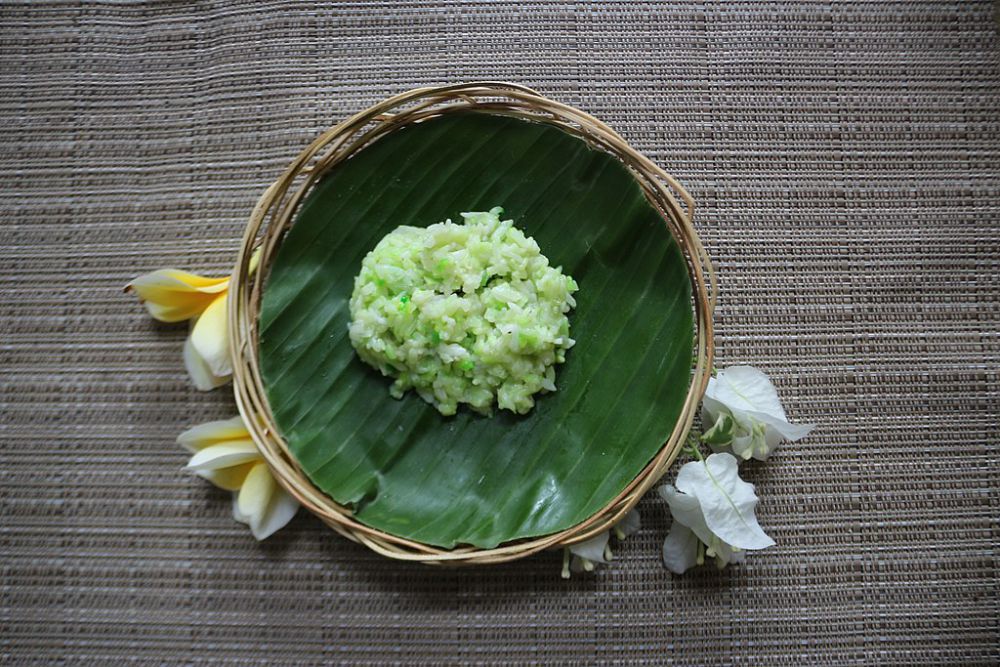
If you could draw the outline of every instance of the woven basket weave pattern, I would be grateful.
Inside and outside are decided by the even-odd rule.
[[[229,299],[229,329],[234,357],[234,389],[238,405],[257,444],[280,483],[306,507],[336,531],[386,556],[432,564],[482,564],[502,562],[587,539],[613,525],[640,500],[676,457],[691,426],[712,366],[712,313],[714,309],[715,279],[711,264],[691,223],[695,202],[672,177],[629,146],[618,134],[593,117],[515,84],[487,82],[421,89],[395,96],[352,117],[319,136],[264,193],[253,212],[244,235]],[[267,403],[258,365],[257,315],[267,268],[306,193],[330,168],[385,135],[405,125],[438,116],[472,109],[548,123],[586,140],[589,144],[620,159],[634,176],[652,205],[658,210],[687,259],[696,316],[696,357],[692,381],[676,426],[656,456],[616,498],[588,520],[561,532],[486,549],[467,547],[445,550],[382,532],[360,523],[343,507],[315,488],[297,465],[277,429]],[[250,256],[259,245],[261,271],[249,272]]]

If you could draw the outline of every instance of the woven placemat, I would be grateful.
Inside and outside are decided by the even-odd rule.
[[[1000,41],[992,3],[485,3],[439,0],[415,3],[4,3],[0,18],[0,663],[405,663],[994,664],[1000,659],[998,426],[1000,345]],[[758,516],[778,545],[723,573],[708,567],[678,578],[663,570],[658,553],[669,523],[662,502],[643,502],[644,529],[621,548],[618,563],[594,576],[560,580],[558,553],[495,568],[444,571],[387,561],[335,535],[304,513],[262,545],[230,517],[227,495],[181,471],[187,458],[172,440],[186,426],[235,413],[228,391],[193,391],[180,364],[184,327],[156,324],[120,289],[131,276],[166,265],[227,273],[245,220],[261,191],[318,131],[388,95],[422,85],[477,79],[515,80],[599,116],[683,182],[699,202],[698,226],[719,268],[718,366],[752,362],[774,377],[792,419],[821,425],[812,436],[747,471],[762,498]]]

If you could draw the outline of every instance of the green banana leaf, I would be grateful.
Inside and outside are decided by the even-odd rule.
[[[264,289],[260,322],[260,361],[266,393],[277,424],[290,449],[314,484],[340,503],[354,507],[359,521],[388,533],[447,548],[463,543],[487,548],[515,539],[548,534],[572,526],[594,514],[623,490],[660,449],[678,419],[690,380],[693,323],[690,283],[681,251],[622,163],[567,133],[549,125],[482,113],[451,114],[401,129],[374,143],[324,176],[306,199],[277,254]],[[497,206],[536,242],[554,266],[561,266],[580,283],[569,331],[577,343],[556,373],[557,392],[540,395],[535,408],[523,417],[502,410],[488,418],[464,409],[446,418],[410,391],[401,401],[389,397],[390,381],[358,359],[348,339],[349,299],[362,259],[384,235],[400,225],[422,226]]]

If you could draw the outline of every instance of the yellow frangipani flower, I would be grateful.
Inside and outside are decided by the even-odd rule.
[[[191,334],[185,343],[184,352],[185,366],[196,388],[205,392],[228,382],[232,372],[230,349],[228,340],[227,299],[230,277],[210,278],[174,269],[161,269],[138,277],[126,286],[126,290],[135,292],[155,319],[166,322],[176,322],[193,319]],[[251,260],[250,271],[255,270],[260,255],[256,251]]]
[[[208,278],[195,274],[174,269],[161,269],[138,277],[126,286],[126,291],[133,291],[143,300],[148,311],[155,319],[166,322],[178,322],[196,317],[205,311],[220,295],[224,295],[228,291],[229,277],[217,278]]]
[[[233,515],[236,520],[249,525],[254,536],[259,540],[263,540],[288,523],[298,510],[300,504],[277,483],[259,452],[241,418],[239,416],[226,420],[209,422],[192,428],[179,435],[176,441],[193,454],[186,468],[223,489],[233,492]]]

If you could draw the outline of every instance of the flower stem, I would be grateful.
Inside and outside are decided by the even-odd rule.
[[[689,433],[686,449],[689,455],[699,461],[704,461],[704,458],[700,450],[698,436],[693,433]]]

